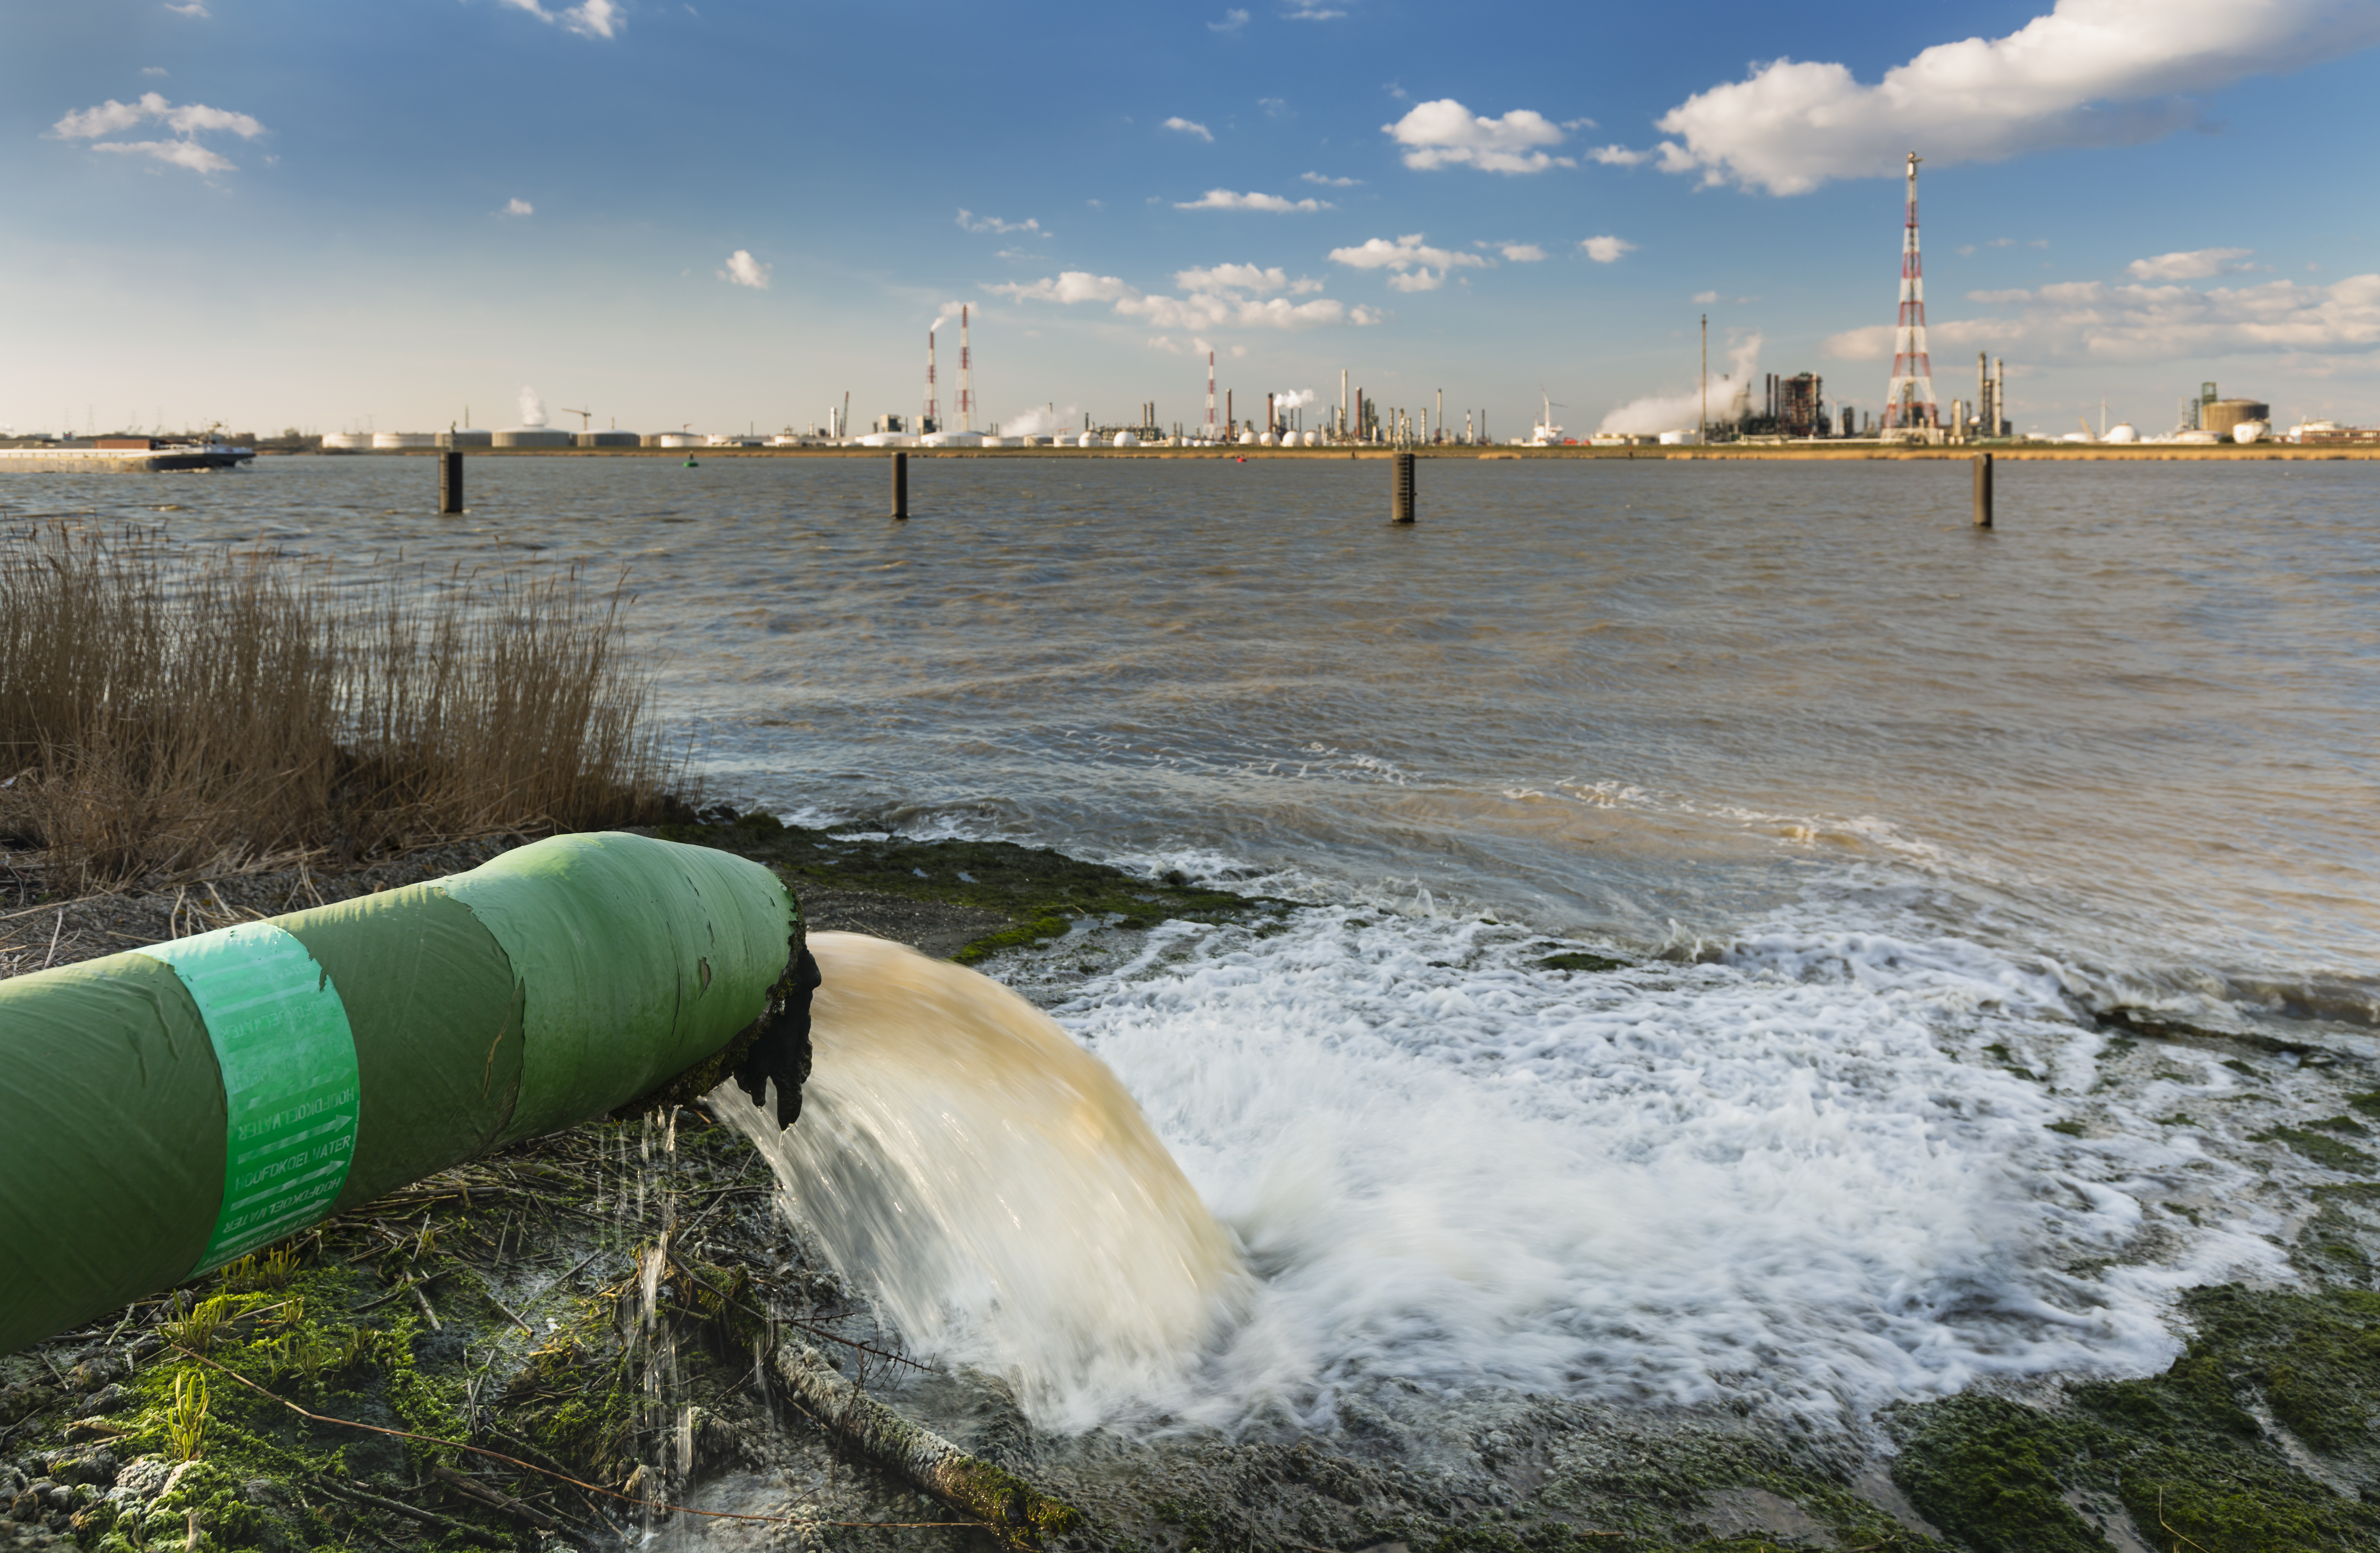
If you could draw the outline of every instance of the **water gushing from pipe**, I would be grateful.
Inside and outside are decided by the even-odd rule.
[[[1225,1319],[1246,1282],[1239,1256],[1112,1073],[1025,999],[982,975],[865,935],[821,932],[808,939],[824,978],[811,1002],[814,1062],[798,1124],[784,1132],[731,1085],[712,1093],[710,1103],[771,1160],[785,1216],[811,1234],[834,1270],[866,1293],[915,1350],[1002,1374],[1037,1422],[1083,1426],[1124,1399],[1159,1392]]]

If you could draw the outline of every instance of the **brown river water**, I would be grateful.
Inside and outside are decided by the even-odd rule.
[[[285,458],[212,477],[17,477],[0,493],[9,511],[156,520],[177,540],[465,564],[517,558],[630,571],[638,640],[662,655],[662,712],[696,742],[712,792],[819,824],[1014,839],[1153,870],[1171,867],[1313,903],[1294,929],[1268,939],[1180,925],[1046,1002],[1121,1077],[1258,1280],[1220,1335],[1181,1372],[1037,1354],[1031,1325],[948,1296],[919,1341],[1034,1377],[1044,1420],[1080,1423],[1150,1408],[1218,1424],[1271,1412],[1318,1422],[1381,1376],[1440,1389],[1492,1383],[1695,1401],[1739,1392],[1797,1413],[1838,1414],[2002,1373],[2161,1366],[2172,1290],[2225,1275],[2286,1276],[2266,1241],[2287,1210],[2249,1201],[2238,1134],[2160,1121],[2232,1083],[2211,1062],[2094,1091],[2107,1037],[2090,1014],[2121,1005],[2213,1028],[2252,1028],[2368,1063],[2380,1046],[2380,469],[2369,465],[2011,465],[1999,470],[1997,529],[1970,528],[1964,464],[1425,460],[1417,526],[1390,528],[1380,461],[911,460],[912,521],[887,522],[884,459],[475,458],[467,516],[438,518],[429,459]],[[1635,972],[1575,980],[1536,964],[1557,940],[1645,961]],[[2138,1238],[2178,1196],[2221,1206]],[[2089,1139],[2043,1126],[2088,1112]]]

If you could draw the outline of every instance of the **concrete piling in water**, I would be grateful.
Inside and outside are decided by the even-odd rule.
[[[1398,524],[1413,524],[1415,520],[1415,455],[1410,452],[1398,452],[1392,457],[1392,522]]]
[[[906,457],[905,452],[894,451],[891,456],[891,518],[905,521],[909,516],[908,507]]]
[[[1993,501],[1993,455],[1988,453],[1975,455],[1973,460],[1973,523],[1975,528],[1987,528],[1994,527]]]
[[[438,512],[442,515],[461,514],[464,510],[464,490],[463,454],[458,451],[446,451],[440,455],[440,489]]]

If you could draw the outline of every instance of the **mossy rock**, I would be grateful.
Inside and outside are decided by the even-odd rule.
[[[2282,1440],[2268,1434],[2250,1407],[2259,1403],[2301,1444],[2349,1478],[2368,1476],[2375,1460],[2374,1419],[2380,1407],[2380,1293],[2331,1288],[2311,1294],[2228,1285],[2188,1292],[2181,1303],[2196,1329],[2186,1352],[2160,1377],[2080,1386],[2061,1407],[2037,1407],[1975,1392],[1900,1410],[1891,1424],[1903,1447],[1892,1474],[1923,1515],[1982,1553],[2094,1553],[2113,1546],[2078,1504],[2101,1516],[2128,1515],[2137,1537],[2162,1548],[2183,1537],[2210,1553],[2277,1553],[2299,1549],[2380,1548],[2380,1507],[2345,1497],[2300,1469]]]
[[[1050,850],[1001,842],[856,838],[835,831],[786,826],[762,810],[735,817],[715,808],[697,821],[661,826],[653,832],[662,839],[728,850],[772,867],[799,897],[804,887],[854,891],[971,906],[999,914],[1016,925],[967,943],[952,958],[967,965],[1005,949],[1021,948],[1067,935],[1078,919],[1113,920],[1118,927],[1143,930],[1171,918],[1212,923],[1242,921],[1277,910],[1289,903],[1201,887],[1176,871],[1150,879]]]

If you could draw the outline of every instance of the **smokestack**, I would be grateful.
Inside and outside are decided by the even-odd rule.
[[[1347,435],[1350,428],[1349,372],[1347,369],[1342,368],[1342,391],[1339,421],[1339,430],[1342,436]]]
[[[963,304],[962,314],[962,352],[958,406],[961,420],[961,430],[971,431],[974,406],[971,389],[971,352],[969,339],[969,308]]]
[[[1215,366],[1215,353],[1210,350],[1206,401],[1206,431],[1208,440],[1212,441],[1216,437]]]
[[[935,356],[935,330],[929,326],[928,358],[924,396],[924,410],[918,430],[921,434],[937,429],[938,416]]]
[[[1275,406],[1275,395],[1269,392],[1266,397],[1267,407],[1265,430],[1267,433],[1276,432],[1278,429]]]

